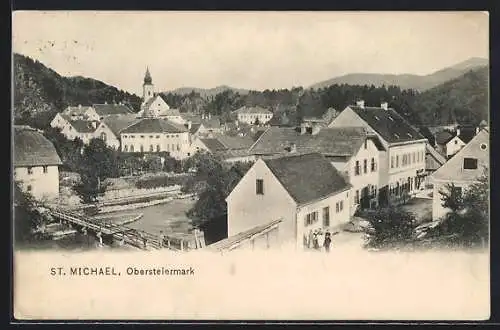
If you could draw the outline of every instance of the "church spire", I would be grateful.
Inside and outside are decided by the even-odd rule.
[[[147,67],[144,79],[144,84],[147,85],[151,85],[152,83],[152,79],[149,71],[149,67]]]

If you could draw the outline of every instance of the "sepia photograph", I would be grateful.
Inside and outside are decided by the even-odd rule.
[[[18,320],[93,319],[222,320],[487,320],[490,316],[489,232],[490,204],[489,12],[398,12],[118,11],[15,11],[12,16],[12,162],[14,317]]]

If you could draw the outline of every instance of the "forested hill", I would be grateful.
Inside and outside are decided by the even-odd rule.
[[[457,122],[461,124],[477,124],[483,119],[488,121],[489,109],[489,67],[483,67],[468,72],[458,78],[451,80],[431,89],[417,95],[412,104],[413,111],[417,113],[424,125],[436,125]]]
[[[139,110],[141,101],[139,97],[94,79],[81,77],[64,77],[41,63],[26,56],[14,53],[13,66],[14,89],[13,115],[15,123],[31,125],[40,128],[46,128],[57,112],[62,111],[67,105],[89,105],[94,103],[115,102],[122,102],[129,105],[135,112]]]

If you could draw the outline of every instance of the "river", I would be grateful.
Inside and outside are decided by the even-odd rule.
[[[125,225],[131,228],[145,231],[154,234],[158,234],[161,230],[166,234],[174,232],[177,233],[186,233],[192,228],[191,221],[185,214],[196,202],[187,197],[186,199],[175,199],[169,202],[132,210],[121,211],[105,214],[106,217],[120,218],[121,215],[128,218],[134,215],[143,214],[142,218],[134,222]],[[80,233],[76,233],[55,241],[40,241],[35,243],[31,243],[28,249],[54,249],[77,250],[79,251],[96,249],[98,245],[96,239],[91,235],[86,236]],[[126,249],[129,247],[125,246],[119,249]]]

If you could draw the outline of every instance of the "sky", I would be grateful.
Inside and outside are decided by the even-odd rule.
[[[35,59],[65,76],[79,75],[100,80],[123,90],[141,95],[144,72],[148,66],[157,91],[166,91],[181,87],[211,88],[222,85],[259,90],[306,86],[348,73],[398,73],[428,74],[472,57],[489,58],[489,18],[487,12],[195,12],[156,12],[16,11],[12,18],[13,51]]]

